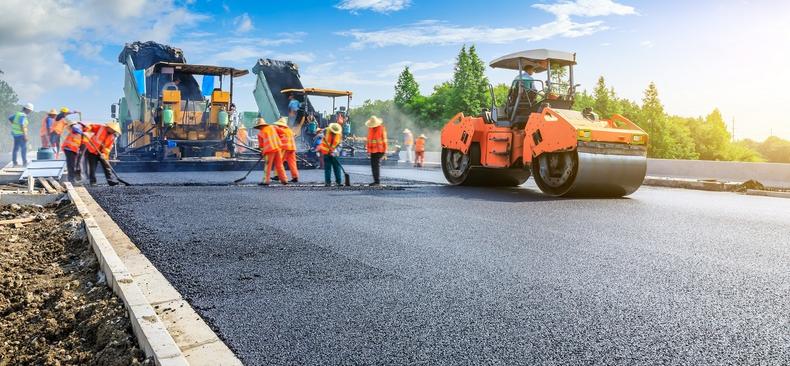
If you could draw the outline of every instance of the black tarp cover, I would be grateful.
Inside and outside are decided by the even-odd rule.
[[[303,89],[297,65],[290,61],[271,60],[273,59],[259,59],[257,63],[253,66],[252,71],[256,75],[260,72],[262,72],[272,93],[272,95],[279,110],[281,116],[288,116],[288,96],[279,91],[286,89]],[[308,98],[303,95],[296,95],[297,99],[301,102],[306,103],[306,108],[309,113],[313,113],[314,109]]]
[[[130,56],[136,70],[145,69],[159,62],[172,62],[187,63],[185,58],[181,49],[158,43],[151,41],[145,42],[137,41],[135,42],[126,44],[118,57],[118,61],[122,64],[126,64],[127,56]],[[183,100],[198,101],[204,100],[198,83],[192,75],[175,72],[174,78],[180,80],[179,88]],[[146,78],[146,95],[150,98],[157,98],[161,90],[166,83],[170,81],[170,75],[160,74],[156,74]]]

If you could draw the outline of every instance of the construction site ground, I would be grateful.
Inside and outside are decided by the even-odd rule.
[[[60,205],[38,206],[0,205],[0,236],[0,343],[0,365],[131,365],[150,364],[137,346],[127,313],[121,301],[115,296],[98,270],[98,265],[74,206],[65,202]],[[10,225],[8,220],[22,221]]]
[[[259,188],[260,172],[253,173],[242,187],[228,184],[245,172],[126,174],[124,179],[142,186],[89,188],[92,195],[245,364],[698,364],[789,364],[790,284],[786,266],[790,259],[790,199],[645,186],[623,199],[554,199],[541,194],[531,181],[519,188],[445,187],[439,170],[384,169],[385,188],[323,188],[323,171],[303,171],[301,186]],[[369,167],[346,166],[354,184],[371,182]]]

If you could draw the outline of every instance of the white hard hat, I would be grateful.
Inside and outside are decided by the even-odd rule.
[[[23,107],[28,110],[33,111],[35,110],[34,105],[32,103],[28,103]]]

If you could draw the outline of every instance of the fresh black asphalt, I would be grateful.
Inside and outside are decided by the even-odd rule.
[[[628,199],[549,199],[529,184],[518,189],[499,189],[423,186],[379,190],[305,187],[161,186],[91,188],[93,196],[247,365],[335,364],[564,365],[695,365],[790,364],[790,200],[722,193],[643,187]]]

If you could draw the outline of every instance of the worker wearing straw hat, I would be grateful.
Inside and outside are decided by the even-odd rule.
[[[414,136],[412,132],[407,128],[403,130],[403,147],[406,153],[406,162],[412,162],[414,157]]]
[[[273,165],[276,170],[279,180],[283,185],[287,185],[286,178],[286,174],[282,163],[281,146],[280,138],[272,125],[267,124],[263,118],[258,118],[257,123],[253,128],[259,130],[257,139],[259,144],[260,153],[266,158],[266,165],[263,180],[259,185],[266,186],[270,185],[270,175]]]
[[[370,157],[372,174],[373,176],[373,183],[369,184],[372,186],[376,186],[380,185],[380,166],[382,158],[384,158],[388,147],[387,142],[387,132],[382,119],[374,115],[367,120],[365,124],[368,128],[367,145],[366,145],[368,153]]]
[[[425,149],[425,145],[427,138],[423,133],[415,141],[415,162],[414,167],[423,167],[424,161]]]
[[[287,167],[291,173],[291,182],[295,183],[298,182],[298,178],[299,174],[296,161],[296,144],[293,131],[288,126],[288,117],[281,117],[278,121],[274,123],[277,134],[280,138],[281,146],[282,161],[289,166]]]
[[[324,131],[324,136],[318,148],[318,152],[323,155],[324,162],[325,182],[326,187],[331,185],[332,170],[334,172],[337,186],[341,186],[342,182],[340,174],[341,170],[340,165],[335,156],[336,152],[335,152],[342,140],[342,126],[336,123],[330,123]]]

